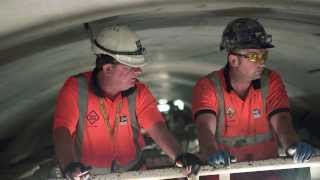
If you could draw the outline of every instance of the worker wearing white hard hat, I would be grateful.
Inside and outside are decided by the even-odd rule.
[[[166,127],[164,119],[157,108],[156,100],[146,85],[142,83],[138,80],[138,76],[142,73],[141,67],[146,64],[145,50],[136,34],[126,26],[116,26],[104,29],[97,36],[91,40],[92,44],[92,50],[96,57],[96,65],[93,71],[79,74],[80,75],[70,77],[65,83],[59,94],[54,121],[54,141],[57,157],[62,170],[66,176],[72,177],[76,177],[87,171],[89,166],[98,171],[103,173],[112,172],[122,172],[132,170],[139,170],[143,168],[144,164],[142,156],[142,150],[144,146],[144,141],[140,129],[143,128],[172,160],[177,164],[188,168],[187,174],[192,173],[196,173],[199,168],[200,160],[193,154],[181,152],[180,147],[173,136]]]

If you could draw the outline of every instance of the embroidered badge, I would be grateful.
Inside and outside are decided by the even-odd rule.
[[[127,125],[128,121],[128,120],[127,116],[121,116],[120,119],[120,125]]]
[[[99,120],[99,116],[98,115],[95,111],[91,111],[91,112],[87,114],[87,118],[88,122],[92,125],[97,121]]]
[[[230,107],[229,106],[226,110],[226,116],[227,114],[228,118],[232,119],[230,118],[233,118],[236,112],[234,111],[236,110]]]
[[[252,115],[254,119],[260,118],[261,116],[261,111],[258,109],[253,109],[252,111]]]

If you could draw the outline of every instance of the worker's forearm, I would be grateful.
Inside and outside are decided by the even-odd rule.
[[[74,147],[73,143],[72,138],[69,132],[66,128],[58,128],[54,130],[54,142],[56,155],[59,162],[60,167],[63,169],[71,162],[74,161],[76,161],[76,156]]]
[[[299,139],[296,133],[293,129],[288,129],[284,130],[280,133],[278,133],[278,137],[280,142],[284,148],[285,149],[286,149],[291,145],[294,143],[296,143],[298,140]]]
[[[197,117],[196,123],[197,127],[199,144],[200,150],[200,158],[204,161],[206,161],[208,156],[214,152],[218,149],[218,145],[217,145],[215,136],[216,130],[216,119],[214,115],[212,114],[204,114]]]
[[[215,135],[211,132],[207,130],[203,129],[200,131],[202,131],[200,134],[198,129],[198,135],[200,151],[200,160],[201,158],[204,162],[206,160],[209,155],[216,151],[217,151],[218,147],[215,139]]]
[[[216,151],[218,150],[217,144],[214,137],[213,138],[201,137],[198,134],[200,150],[200,155],[199,155],[201,160],[205,161],[208,157],[210,155]],[[212,134],[208,134],[208,137],[212,137]],[[201,135],[205,136],[204,133]]]
[[[271,123],[277,135],[280,142],[284,149],[287,149],[291,144],[295,143],[299,140],[298,136],[293,127],[292,123],[292,119],[290,114],[288,113],[281,113],[274,115],[271,120]]]
[[[182,153],[181,148],[176,139],[168,129],[164,123],[159,123],[155,125],[147,130],[147,131],[150,136],[155,142],[155,143],[159,145],[162,150],[173,160],[175,160],[178,155]]]

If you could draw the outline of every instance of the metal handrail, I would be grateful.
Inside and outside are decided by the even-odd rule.
[[[229,175],[233,173],[253,172],[260,171],[275,170],[296,168],[313,167],[320,167],[320,156],[316,156],[307,162],[303,163],[294,163],[292,159],[286,157],[282,158],[272,159],[257,161],[243,162],[235,163],[231,164],[229,168],[214,168],[210,166],[202,166],[197,176],[189,177],[189,179],[197,179],[201,176],[216,175],[224,176],[224,179],[228,179]],[[166,168],[164,169],[158,169],[138,171],[133,171],[122,173],[113,173],[105,175],[96,175],[92,178],[95,180],[106,180],[110,179],[115,180],[155,180],[166,179],[186,177],[182,173],[182,168]]]

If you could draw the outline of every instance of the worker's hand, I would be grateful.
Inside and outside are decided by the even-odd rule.
[[[208,164],[216,168],[227,167],[229,167],[231,162],[231,154],[230,156],[229,152],[222,150],[220,150],[212,154],[208,157]]]
[[[89,170],[90,169],[92,168],[86,166],[79,162],[72,162],[68,164],[64,170],[64,173],[66,177],[66,179],[75,180],[86,180],[90,179],[90,175]]]
[[[310,160],[311,156],[313,155],[315,151],[313,147],[309,144],[304,142],[299,142],[289,146],[289,148],[287,150],[287,154],[290,154],[288,155],[293,156],[293,159],[295,163],[302,163],[307,161]]]
[[[175,165],[178,167],[182,167],[186,169],[186,172],[184,174],[188,176],[191,174],[197,174],[199,170],[202,163],[200,159],[195,155],[190,153],[183,153],[177,157],[175,161]]]

